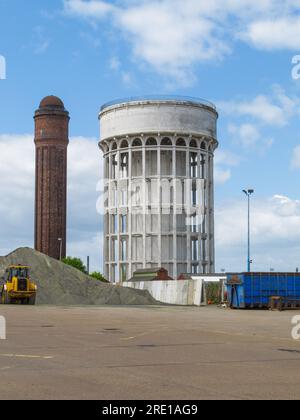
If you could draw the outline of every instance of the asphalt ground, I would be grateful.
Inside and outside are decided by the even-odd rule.
[[[266,311],[237,311],[212,307],[202,308],[184,307],[99,307],[0,306],[0,315],[6,317],[7,340],[0,340],[0,399],[40,399],[113,400],[156,399],[160,400],[205,399],[300,399],[300,341],[294,340],[291,335],[292,325],[291,320],[299,311],[274,312]]]

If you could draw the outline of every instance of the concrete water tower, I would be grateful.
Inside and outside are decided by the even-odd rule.
[[[214,187],[213,166],[214,152],[218,145],[217,138],[217,123],[218,115],[214,105],[206,101],[182,97],[143,97],[109,103],[103,106],[99,116],[101,128],[101,139],[99,145],[104,155],[105,200],[104,205],[104,263],[105,275],[113,282],[125,281],[131,277],[134,271],[145,268],[163,267],[169,271],[170,276],[176,278],[182,273],[213,273],[215,266],[214,239]]]

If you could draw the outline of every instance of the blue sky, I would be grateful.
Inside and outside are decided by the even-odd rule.
[[[0,253],[8,252],[17,246],[32,245],[33,146],[31,140],[33,129],[33,114],[43,96],[54,94],[62,98],[71,115],[70,133],[73,140],[71,152],[74,160],[70,164],[69,219],[69,253],[81,255],[91,254],[93,267],[101,266],[101,221],[95,210],[97,195],[95,185],[101,173],[101,154],[96,150],[99,133],[98,112],[102,104],[116,98],[147,94],[177,94],[204,98],[216,103],[220,114],[218,132],[220,147],[216,157],[216,205],[217,269],[241,270],[245,268],[245,230],[246,202],[240,190],[252,186],[256,191],[253,203],[253,247],[254,269],[294,270],[299,265],[300,209],[299,193],[300,161],[299,119],[300,115],[300,81],[292,78],[292,57],[300,53],[300,4],[293,0],[213,0],[209,2],[198,0],[138,0],[101,1],[59,0],[0,0],[0,54],[6,58],[7,80],[0,80],[0,194],[6,197],[0,205]],[[11,209],[20,198],[24,202],[23,211]],[[13,169],[7,163],[16,158],[21,165]],[[28,156],[28,164],[22,164],[24,156]],[[21,235],[16,231],[17,227],[23,230]]]

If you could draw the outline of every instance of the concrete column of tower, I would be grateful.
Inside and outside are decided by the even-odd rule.
[[[35,204],[35,249],[40,252],[56,259],[64,258],[66,255],[66,229],[67,207],[67,151],[69,140],[69,114],[61,100],[54,96],[48,96],[42,100],[39,107],[36,111],[34,116],[35,124],[36,167]]]

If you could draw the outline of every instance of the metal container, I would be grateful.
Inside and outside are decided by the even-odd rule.
[[[231,308],[265,308],[270,307],[272,300],[276,299],[280,301],[283,307],[300,307],[300,273],[241,273],[239,274],[227,274],[227,284],[228,301]]]

